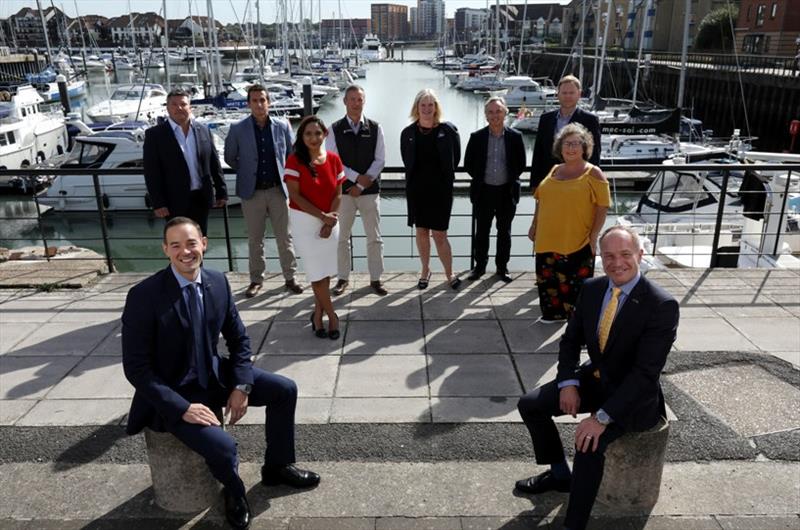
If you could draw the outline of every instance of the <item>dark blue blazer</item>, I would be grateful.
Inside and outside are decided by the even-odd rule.
[[[531,167],[531,188],[535,189],[551,170],[553,166],[562,161],[553,156],[552,152],[555,136],[555,130],[559,109],[541,114],[535,142]],[[569,123],[578,123],[584,126],[592,135],[594,139],[594,149],[588,161],[597,167],[600,163],[601,135],[599,121],[595,115],[576,107]]]
[[[465,169],[472,179],[470,187],[470,200],[474,204],[480,196],[483,187],[488,153],[489,127],[487,126],[471,134],[465,152],[464,163]],[[519,177],[524,170],[526,161],[524,143],[521,133],[509,127],[504,127],[504,140],[506,152],[506,161],[507,175],[510,183],[513,203],[517,204],[520,197],[520,184]]]
[[[600,373],[600,407],[617,423],[629,431],[643,431],[652,428],[665,413],[664,401],[659,378],[676,335],[679,317],[679,307],[677,301],[663,289],[642,276],[615,318],[604,352],[600,352],[597,332],[602,303],[609,281],[607,277],[594,278],[585,282],[581,289],[574,313],[559,344],[558,382],[572,379],[585,380],[596,368]],[[584,344],[591,360],[591,366],[580,366],[579,355]]]
[[[165,424],[178,422],[191,403],[176,392],[189,367],[189,359],[192,354],[192,332],[188,313],[180,287],[169,266],[136,285],[129,291],[122,317],[122,337],[123,365],[125,376],[136,389],[128,416],[127,433],[134,434],[146,427],[163,432]],[[222,273],[202,268],[203,302],[206,322],[207,342],[211,347],[213,373],[224,387],[232,388],[240,384],[253,384],[253,379],[250,341],[238,314],[228,282]],[[224,357],[218,353],[217,348],[220,332],[225,339],[229,354]]]
[[[144,175],[152,209],[167,207],[172,216],[184,214],[189,211],[191,186],[189,170],[179,144],[175,137],[168,120],[164,120],[161,124],[146,129],[143,150]],[[228,195],[218,154],[207,126],[196,124],[193,119],[191,123],[197,144],[198,168],[203,185],[202,190],[207,200],[208,207],[212,206],[214,199],[227,199]]]

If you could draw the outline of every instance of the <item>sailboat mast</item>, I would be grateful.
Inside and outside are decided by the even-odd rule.
[[[597,83],[594,83],[596,88],[593,92],[593,106],[597,98],[601,93],[603,73],[604,63],[606,55],[607,47],[608,32],[610,24],[610,19],[612,12],[613,4],[613,0],[608,0],[608,8],[607,8],[605,25],[602,40],[603,38],[601,49],[601,55],[597,78]]]
[[[500,49],[500,4],[499,0],[496,0],[495,21],[495,58],[499,59],[501,50]]]
[[[640,37],[639,48],[637,58],[637,63],[633,93],[633,105],[636,104],[641,66],[641,61],[645,36],[646,35],[645,18],[652,8],[652,0],[648,0],[645,11],[641,15],[642,17],[640,27]]]
[[[579,30],[579,79],[584,80],[584,42],[585,34],[586,12],[586,0],[582,0],[582,5],[581,12],[582,12],[580,25]]]
[[[53,62],[53,57],[48,34],[47,26],[44,13],[41,6],[40,0],[36,0],[37,5],[42,25],[45,42],[47,51],[48,58],[48,62]]]
[[[259,80],[262,85],[264,81],[264,56],[262,48],[261,35],[260,3],[260,1],[256,0],[256,4],[257,44],[256,43],[257,48],[259,69]]]
[[[521,75],[521,64],[524,47],[525,28],[527,20],[527,14],[528,0],[525,0],[522,21],[523,21],[522,26],[520,40],[520,48],[518,56],[517,75]]]
[[[171,88],[169,62],[170,62],[169,51],[169,42],[168,27],[167,4],[166,0],[162,0],[162,4],[164,16],[164,33],[163,37],[164,55],[164,63],[166,82],[166,88],[167,92],[170,92]]]
[[[682,109],[684,102],[687,65],[687,56],[691,10],[691,0],[685,0],[685,10],[683,34],[681,58],[681,67],[679,81],[679,88],[677,104],[677,108]]]

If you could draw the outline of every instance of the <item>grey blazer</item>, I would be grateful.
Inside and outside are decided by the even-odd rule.
[[[243,199],[249,199],[253,196],[256,184],[258,159],[256,142],[254,130],[255,124],[251,115],[231,126],[225,141],[224,159],[229,166],[237,171],[236,195]],[[293,135],[289,123],[283,119],[270,117],[271,131],[273,139],[277,165],[283,191],[285,196],[289,196],[283,179],[286,159],[292,151]]]

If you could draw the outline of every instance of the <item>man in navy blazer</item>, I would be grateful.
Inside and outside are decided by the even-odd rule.
[[[167,222],[164,231],[163,249],[171,264],[129,290],[122,318],[123,367],[126,378],[135,388],[126,430],[131,436],[146,427],[159,432],[168,431],[204,458],[213,476],[224,485],[225,510],[229,522],[236,528],[247,528],[251,520],[243,482],[239,479],[236,441],[221,425],[214,411],[224,407],[232,425],[244,416],[248,406],[267,406],[265,462],[261,474],[264,485],[285,484],[296,487],[312,487],[319,482],[319,475],[295,467],[294,427],[297,387],[291,379],[253,367],[250,341],[236,308],[229,284],[222,273],[201,267],[207,241],[196,222],[186,217],[176,217]],[[217,351],[220,334],[225,338],[228,354]]]
[[[476,227],[473,243],[475,266],[468,279],[475,281],[485,273],[488,260],[489,240],[492,221],[496,217],[497,233],[497,246],[495,260],[497,274],[506,284],[513,279],[507,274],[511,248],[511,227],[520,195],[520,176],[525,168],[525,149],[521,133],[504,125],[508,110],[503,97],[491,97],[485,104],[484,108],[488,126],[471,134],[466,149],[464,161],[465,169],[471,178],[470,195]]]
[[[146,130],[143,151],[144,174],[151,207],[157,217],[170,219],[177,216],[186,216],[196,221],[201,227],[203,234],[207,234],[209,208],[225,206],[228,196],[219,157],[208,128],[192,119],[189,93],[182,89],[174,89],[167,96],[168,119]]]
[[[533,153],[531,175],[531,187],[534,191],[550,171],[552,167],[561,162],[552,153],[555,135],[568,123],[580,123],[594,136],[594,149],[588,161],[595,166],[600,164],[601,136],[599,121],[595,115],[581,109],[577,106],[580,99],[582,86],[580,81],[576,76],[568,75],[559,80],[557,97],[560,105],[559,109],[543,113],[539,121]]]
[[[261,290],[265,276],[264,240],[267,217],[271,220],[281,267],[287,289],[296,294],[302,293],[303,289],[295,280],[297,265],[292,239],[289,230],[288,193],[283,179],[286,160],[292,149],[292,131],[287,121],[269,117],[269,93],[263,85],[255,84],[248,88],[248,103],[251,115],[231,126],[225,142],[224,156],[228,165],[237,171],[237,194],[242,200],[242,212],[246,223],[248,238],[250,284],[246,291],[246,297],[254,297]]]
[[[551,466],[547,472],[516,482],[516,489],[525,493],[536,494],[548,491],[570,492],[564,527],[574,530],[585,528],[603,475],[604,453],[610,443],[628,431],[644,431],[653,428],[666,414],[659,378],[676,335],[679,317],[678,303],[672,296],[640,274],[639,266],[643,253],[638,236],[632,229],[617,225],[606,230],[600,239],[600,250],[606,276],[589,280],[582,287],[575,311],[560,342],[557,379],[537,388],[520,399],[518,409],[531,435],[537,464]],[[572,473],[568,467],[559,434],[552,417],[565,414],[574,415],[586,412],[593,414],[579,423],[574,439],[575,453]],[[582,346],[587,348],[590,361],[582,366],[579,360]]]

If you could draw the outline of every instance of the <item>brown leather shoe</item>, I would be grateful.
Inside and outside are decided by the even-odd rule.
[[[347,288],[349,284],[349,280],[339,279],[337,283],[333,289],[332,288],[332,293],[334,296],[338,296],[344,293]]]
[[[294,294],[302,294],[304,290],[302,286],[293,279],[285,281],[285,288]]]
[[[251,298],[255,297],[262,288],[262,284],[253,282],[249,286],[245,292],[245,294],[247,298]]]
[[[388,294],[388,292],[383,286],[381,282],[382,281],[377,280],[375,281],[371,281],[370,284],[371,288],[373,289],[375,293],[381,296],[384,296]]]

